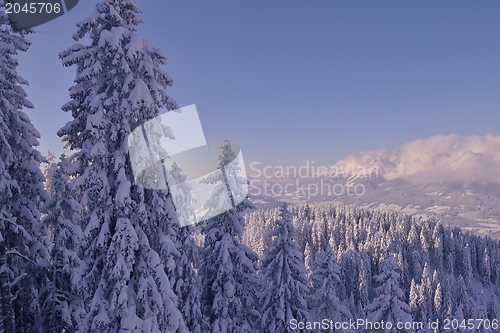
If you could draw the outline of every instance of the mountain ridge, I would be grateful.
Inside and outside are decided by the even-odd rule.
[[[316,203],[329,202],[360,206],[366,208],[389,210],[418,215],[425,217],[434,216],[447,225],[458,226],[477,234],[484,234],[500,239],[500,149],[500,136],[491,135],[462,137],[453,134],[445,136],[440,135],[425,139],[414,140],[395,149],[384,148],[350,155],[318,173],[315,177],[266,177],[268,191],[264,191],[262,176],[258,181],[260,193],[254,196],[258,205],[265,207],[273,206],[277,201],[288,201],[296,203]],[[279,192],[274,189],[283,189],[287,187],[298,191]]]

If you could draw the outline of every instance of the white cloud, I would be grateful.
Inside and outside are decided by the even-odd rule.
[[[462,182],[485,181],[500,182],[500,136],[489,134],[482,136],[475,135],[464,137],[454,134],[448,135],[438,135],[425,139],[419,139],[404,144],[397,149],[378,149],[357,154],[353,154],[336,164],[345,166],[352,165],[367,167],[374,166],[380,169],[380,174],[389,180],[399,178],[418,183],[424,183],[446,181],[458,181]]]

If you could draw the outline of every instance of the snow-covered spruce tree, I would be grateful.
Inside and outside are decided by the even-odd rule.
[[[492,293],[490,301],[488,303],[487,308],[487,312],[488,318],[492,323],[494,319],[498,320],[500,317],[500,312],[498,308],[497,300],[497,296],[496,293]],[[497,327],[496,329],[493,329],[493,332],[498,333],[496,332],[500,332],[500,328]]]
[[[227,184],[234,184],[242,181],[238,173],[238,166],[235,162],[228,164],[226,162],[234,160],[230,144],[227,140],[222,147],[223,153],[219,158],[221,162],[220,166],[227,166],[225,180],[222,173],[215,173],[201,181],[216,185],[211,197],[204,206],[211,212],[220,213],[207,220],[202,230],[205,236],[202,264],[200,270],[200,277],[203,288],[202,293],[202,311],[208,326],[202,332],[221,333],[257,332],[256,323],[259,317],[259,313],[257,309],[257,292],[259,285],[256,273],[258,256],[245,245],[240,242],[245,221],[241,213],[247,208],[254,208],[252,204],[246,198],[236,206],[224,211],[228,205],[227,200],[229,196]],[[236,191],[232,191],[233,198],[242,194]],[[221,196],[226,202],[221,204]]]
[[[194,201],[191,190],[190,184],[186,182],[187,177],[182,174],[182,170],[175,162],[170,171],[171,180],[175,182],[178,189],[175,194],[176,212],[181,225],[185,225],[177,233],[177,247],[179,254],[173,273],[174,279],[173,288],[179,300],[178,306],[186,324],[191,333],[200,333],[203,326],[203,318],[201,312],[201,294],[200,281],[197,273],[194,269],[198,268],[200,258],[199,253],[199,249],[193,240],[192,235],[194,228],[189,223],[195,219],[195,214],[192,205]]]
[[[487,306],[484,292],[481,288],[480,292],[479,303],[479,308],[476,313],[475,318],[481,319],[484,320],[489,320],[487,312]],[[487,327],[484,326],[486,325],[481,325],[481,327],[478,331],[478,332],[485,333],[492,333],[491,324]]]
[[[468,292],[470,292],[472,288],[473,271],[472,267],[471,258],[471,247],[467,243],[463,251],[462,275]],[[464,315],[465,313],[467,311],[464,311]]]
[[[136,26],[142,22],[138,15],[141,11],[136,0],[105,0],[98,3],[90,16],[78,25],[78,30],[73,36],[77,42],[85,37],[90,39],[90,45],[76,44],[59,54],[64,66],[76,66],[76,84],[70,88],[70,101],[62,108],[74,117],[58,133],[74,153],[69,157],[72,162],[66,172],[72,176],[72,184],[84,209],[79,224],[84,234],[80,256],[88,268],[83,277],[82,296],[86,312],[85,319],[78,329],[79,332],[119,332],[128,330],[138,332],[187,332],[166,272],[164,252],[172,254],[174,242],[164,230],[165,217],[173,219],[175,212],[167,193],[150,194],[135,184],[127,148],[127,139],[132,129],[159,115],[160,108],[171,110],[179,107],[166,93],[165,89],[172,84],[171,77],[159,67],[167,61],[165,55],[136,32]],[[152,137],[149,144],[156,146],[158,138]],[[155,150],[163,159],[167,153]],[[167,128],[159,124],[167,136]]]
[[[246,198],[248,194],[244,187],[248,184],[248,180],[240,175],[241,169],[236,154],[233,150],[229,141],[227,140],[221,145],[221,154],[219,160],[218,169],[221,171],[213,173],[201,180],[199,183],[215,185],[214,189],[210,197],[205,204],[207,211],[206,216],[214,216],[222,213],[226,211],[230,208],[234,208],[235,203],[240,202],[246,202],[240,207],[246,207],[245,205],[253,206]]]
[[[174,290],[179,300],[178,307],[183,317],[187,327],[191,333],[200,333],[204,322],[201,310],[201,290],[200,286],[201,282],[195,269],[199,264],[200,257],[199,250],[192,237],[193,230],[193,226],[186,226],[181,228],[177,236],[177,245],[180,255],[176,263],[174,274],[175,281],[173,285]]]
[[[314,261],[312,249],[310,244],[309,241],[307,241],[305,246],[304,253],[304,261],[306,269],[308,279],[310,278],[312,273],[313,267],[313,263]]]
[[[34,330],[39,310],[36,300],[49,260],[47,231],[40,219],[40,209],[47,195],[43,187],[44,178],[38,165],[45,160],[34,147],[38,145],[40,135],[31,123],[29,117],[23,112],[23,108],[34,108],[22,86],[29,83],[17,74],[18,62],[15,58],[19,51],[26,51],[31,44],[25,37],[31,31],[14,31],[5,10],[5,0],[0,0],[0,303],[0,330],[7,332],[29,332]]]
[[[442,304],[443,306],[442,291],[441,285],[442,284],[438,283],[434,297],[433,302],[433,310],[434,310],[433,314],[433,318],[443,319],[442,318]]]
[[[82,207],[74,198],[73,188],[66,177],[66,169],[69,161],[62,155],[51,175],[51,186],[52,196],[46,203],[43,209],[46,214],[43,221],[49,230],[52,238],[51,258],[52,262],[45,287],[40,294],[41,310],[39,328],[41,332],[71,332],[78,327],[84,315],[82,299],[78,295],[78,282],[82,280],[81,273],[84,269],[78,255],[82,234],[81,230],[77,223],[81,216]]]
[[[470,301],[470,296],[467,289],[466,284],[462,275],[459,275],[458,281],[457,284],[457,292],[455,297],[456,303],[456,307],[461,307],[461,313],[467,318],[472,318],[472,313],[473,309],[470,305],[471,299]]]
[[[453,313],[453,305],[454,303],[453,298],[454,292],[453,287],[454,283],[454,279],[452,275],[448,274],[445,281],[443,288],[443,296],[442,317],[445,318],[451,318],[451,317]]]
[[[54,195],[54,186],[53,182],[54,176],[57,170],[57,163],[55,160],[55,155],[50,151],[49,150],[46,156],[45,155],[45,160],[47,165],[43,171],[43,175],[45,179],[44,188],[48,193],[50,196]]]
[[[491,281],[491,272],[490,255],[489,257],[486,247],[485,249],[482,256],[481,267],[481,273],[483,285],[486,287],[488,287]]]
[[[369,289],[368,291],[369,283],[369,276],[366,267],[369,266],[369,262],[367,265],[367,260],[364,255],[360,258],[360,262],[358,276],[358,284],[356,287],[356,292],[358,296],[358,306],[360,310],[365,307],[368,303],[369,299]]]
[[[410,307],[404,301],[405,296],[399,285],[400,274],[398,273],[399,267],[393,255],[389,255],[385,260],[381,262],[381,273],[375,277],[375,279],[379,285],[375,290],[377,296],[366,308],[368,320],[372,322],[380,322],[383,320],[394,324],[398,322],[412,322],[412,317],[410,314]],[[383,331],[386,332],[411,332],[404,329],[399,330],[394,327],[392,329]]]
[[[422,275],[421,282],[419,290],[418,299],[419,308],[418,315],[416,319],[422,322],[427,322],[432,319],[433,308],[432,304],[433,300],[433,293],[431,279],[427,263],[425,263]]]
[[[273,240],[271,245],[266,251],[262,266],[262,275],[264,288],[261,298],[261,308],[262,314],[261,325],[263,332],[278,333],[291,332],[290,323],[292,319],[299,321],[309,321],[309,314],[306,300],[309,284],[302,254],[297,243],[297,234],[292,222],[292,217],[285,202],[280,210],[275,229],[271,233]]]
[[[312,286],[310,301],[311,316],[316,321],[320,321],[326,318],[335,322],[344,322],[354,318],[351,313],[344,305],[340,303],[336,295],[335,286],[339,280],[340,268],[334,261],[334,254],[329,244],[326,249],[315,262],[311,278],[313,287]],[[340,330],[343,332],[352,332],[349,330]]]
[[[411,280],[409,295],[409,301],[408,301],[411,312],[416,320],[419,315],[419,294],[420,286],[417,285],[414,279]]]
[[[433,241],[434,256],[435,268],[437,272],[439,277],[443,276],[444,269],[443,264],[444,257],[443,234],[443,227],[441,223],[437,223],[434,228],[432,237]]]

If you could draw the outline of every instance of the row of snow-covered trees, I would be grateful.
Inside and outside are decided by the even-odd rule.
[[[36,302],[37,294],[43,285],[44,271],[50,265],[48,252],[49,242],[47,230],[41,221],[40,209],[48,197],[43,188],[43,175],[38,167],[44,158],[33,147],[37,145],[40,136],[22,109],[33,107],[21,85],[28,83],[16,73],[18,63],[15,57],[19,51],[26,51],[31,43],[24,37],[29,31],[16,33],[12,31],[8,17],[3,9],[4,1],[0,0],[0,320],[0,332],[24,332],[35,323],[40,310],[39,303]]]
[[[207,327],[201,313],[199,282],[195,267],[198,249],[191,240],[190,227],[179,230],[178,218],[168,191],[145,190],[135,184],[127,149],[127,138],[133,128],[157,116],[161,108],[168,110],[179,108],[167,94],[165,89],[172,84],[171,78],[159,67],[166,62],[165,55],[136,33],[140,10],[136,0],[105,0],[97,4],[90,17],[79,24],[74,40],[90,39],[88,46],[78,43],[59,54],[64,66],[76,67],[75,85],[70,88],[70,101],[61,108],[72,115],[72,120],[57,133],[71,153],[46,169],[46,191],[40,165],[45,160],[35,148],[38,144],[39,135],[22,108],[33,108],[22,86],[28,82],[17,74],[17,53],[28,49],[30,42],[25,38],[31,31],[15,31],[6,13],[4,0],[0,0],[0,332],[204,332]],[[164,158],[166,153],[156,148],[154,152]],[[155,138],[150,138],[152,146],[159,148]]]
[[[207,221],[203,228],[205,246],[201,249],[193,242],[191,226],[180,228],[179,219],[190,216],[189,205],[175,209],[169,190],[148,190],[136,184],[128,151],[128,141],[133,129],[157,117],[162,109],[170,110],[179,108],[166,92],[173,80],[160,68],[166,61],[165,55],[137,33],[140,9],[136,0],[105,0],[97,4],[92,14],[78,26],[74,41],[90,40],[88,44],[77,43],[59,54],[63,65],[76,68],[75,84],[69,89],[70,99],[61,109],[73,117],[58,133],[69,153],[45,168],[46,180],[39,167],[45,160],[35,148],[40,137],[22,108],[33,108],[22,86],[28,83],[17,74],[16,52],[27,51],[30,42],[25,38],[31,31],[15,31],[6,13],[4,0],[0,1],[0,332],[253,332],[257,330],[260,316],[258,306],[257,255],[240,242],[244,223],[240,212],[251,204],[245,201]],[[159,142],[162,136],[169,136],[170,130],[158,122],[155,127],[160,133],[149,137],[148,144],[158,161],[168,157]],[[166,172],[153,165],[146,165],[148,182],[162,178],[154,172]],[[232,156],[229,143],[223,145],[222,167]],[[168,176],[182,182],[182,170],[174,166]],[[227,189],[220,179],[212,177],[205,182],[218,184],[217,189]],[[213,197],[207,204],[207,208],[218,211],[217,202]],[[237,173],[227,169],[226,177],[235,177]],[[189,188],[185,187],[184,199],[190,200]]]
[[[338,276],[333,283],[334,294],[355,318],[375,318],[387,320],[395,315],[421,322],[450,319],[481,319],[498,320],[498,293],[500,289],[500,245],[498,241],[465,233],[458,229],[445,228],[439,222],[391,212],[374,211],[352,207],[328,205],[308,206],[290,206],[292,223],[298,231],[298,250],[304,258],[303,263],[309,279],[309,292],[314,298],[319,296],[313,287],[318,278],[318,267],[324,265],[325,257],[332,257],[333,262],[341,268],[328,271],[339,271]],[[269,256],[269,248],[273,243],[271,231],[280,213],[278,209],[254,211],[248,215],[243,241],[264,257]],[[317,320],[325,317],[314,315],[319,302],[313,301],[309,306],[311,319]],[[395,297],[392,303],[382,304],[392,299],[388,296]]]

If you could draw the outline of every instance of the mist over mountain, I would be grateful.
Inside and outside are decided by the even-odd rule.
[[[402,179],[417,184],[449,181],[462,183],[475,182],[500,182],[500,136],[489,134],[482,136],[475,135],[464,137],[454,134],[448,135],[438,135],[424,139],[419,139],[406,143],[395,149],[383,148],[351,155],[335,164],[330,171],[335,169],[352,170],[360,167],[373,172],[378,171],[379,175],[387,180]]]
[[[256,197],[262,206],[272,206],[277,201],[285,200],[298,203],[309,202],[329,202],[358,205],[362,207],[396,211],[425,217],[436,216],[445,224],[461,227],[478,234],[487,234],[496,238],[500,236],[500,136],[489,134],[483,136],[475,135],[465,137],[453,134],[415,140],[404,144],[395,149],[384,148],[353,154],[327,168],[315,169],[321,171],[309,177],[301,177],[297,174],[289,174],[284,177],[275,177],[267,180],[267,191],[264,191],[263,182],[258,183],[260,192]],[[294,184],[287,189],[298,189],[295,191],[281,191],[288,184]]]

